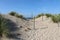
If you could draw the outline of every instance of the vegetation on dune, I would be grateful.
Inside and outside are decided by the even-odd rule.
[[[58,24],[58,28],[59,27],[60,19],[60,15],[58,14],[59,15],[55,15],[51,17],[51,18],[53,22]]]
[[[16,14],[16,17],[24,19],[26,18],[22,15]]]
[[[10,15],[15,16],[16,12],[13,12],[13,11],[9,13]]]
[[[38,18],[45,15],[42,13],[40,14],[39,14],[34,18]]]
[[[12,12],[9,13],[10,15],[15,16],[19,18],[25,19],[26,18],[22,15],[12,11]]]
[[[46,16],[48,19],[48,17],[52,17],[54,15],[50,14],[46,13],[47,14],[42,13],[40,14],[39,14],[35,17],[38,18],[42,16]]]
[[[6,21],[8,20],[6,19],[0,14],[0,37],[7,36],[11,35],[10,34],[10,31],[8,27],[8,24],[10,22]],[[34,18],[37,18],[42,17],[42,22],[43,20],[43,16],[46,16],[48,19],[50,17],[54,23],[57,23],[58,27],[60,27],[59,22],[60,24],[60,14],[53,15],[51,14],[42,14],[44,13],[40,14]],[[18,18],[19,18],[25,19],[26,18],[22,15],[17,14],[19,13],[14,12],[10,12],[9,14]],[[28,30],[31,30],[29,27]],[[16,25],[15,23],[14,25]],[[26,29],[25,31],[27,31]],[[35,22],[35,19],[34,20]],[[9,25],[10,25],[11,24],[9,24]],[[16,30],[16,29],[15,28],[15,30]],[[7,22],[8,22],[8,23],[7,23]]]
[[[47,14],[42,13],[38,15],[34,18],[37,18],[42,17],[42,22],[43,20],[43,16],[46,16],[48,19],[50,17],[54,23],[59,23],[60,21],[60,14],[53,15],[51,14],[45,13]],[[12,12],[9,13],[9,14],[18,18],[21,18],[26,20],[26,18],[22,15],[12,11]]]
[[[60,14],[58,14],[59,20],[60,23]]]
[[[56,23],[60,22],[60,15],[58,14],[59,15],[54,15],[51,17],[53,22]]]
[[[42,16],[42,22],[43,20],[43,16],[46,14],[42,13],[38,15],[34,18],[38,18]]]
[[[54,15],[50,14],[45,14],[47,18],[52,17]]]
[[[55,15],[51,17],[53,22],[55,23],[59,22],[59,19],[57,15]]]
[[[43,20],[43,16],[46,16],[48,19],[50,17],[54,23],[59,23],[60,21],[60,14],[53,15],[51,14],[46,13],[48,14],[42,14],[44,13],[40,14],[37,16],[35,17],[38,18],[42,16],[42,20]]]
[[[9,32],[7,24],[7,20],[3,17],[2,16],[0,13],[0,37],[7,36],[7,35]]]
[[[46,13],[47,14],[42,13],[40,14],[39,14],[34,18],[37,18],[42,17],[42,21],[43,20],[43,16],[46,16],[47,18],[51,17],[52,21],[55,23],[60,22],[60,14],[56,15],[54,15]],[[19,18],[25,19],[26,21],[26,18],[22,15],[20,13],[20,15],[17,13],[12,11],[12,12],[9,13],[10,15],[15,16]]]

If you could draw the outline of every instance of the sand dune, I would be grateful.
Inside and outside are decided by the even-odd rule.
[[[14,17],[15,16],[5,15],[5,18],[9,19],[18,25],[16,27],[20,28],[19,29],[19,30],[13,32],[16,33],[20,34],[22,35],[18,35],[17,38],[12,39],[14,38],[10,39],[5,39],[8,40],[60,40],[60,27],[58,27],[57,23],[53,23],[51,19],[52,18],[46,18],[46,16],[43,16],[43,20],[42,22],[42,17],[38,18],[35,19],[35,30],[34,27],[34,19],[30,20],[29,21],[18,18]]]

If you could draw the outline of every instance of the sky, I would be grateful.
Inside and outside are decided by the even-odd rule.
[[[0,13],[7,14],[12,11],[16,12],[23,15],[27,17],[31,17],[32,14],[35,16],[41,13],[54,13],[52,14],[60,13],[60,0],[0,0]]]

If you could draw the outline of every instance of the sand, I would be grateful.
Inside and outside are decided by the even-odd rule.
[[[17,38],[9,38],[11,39],[7,38],[5,39],[8,40],[60,40],[60,26],[59,28],[57,23],[53,23],[51,19],[52,18],[48,18],[45,16],[43,16],[43,20],[42,21],[42,17],[36,18],[35,21],[35,30],[34,27],[34,19],[28,21],[26,20],[20,19],[22,18],[17,18],[13,16],[7,15],[5,15],[5,19],[6,18],[11,20],[18,25],[16,27],[20,28],[19,29],[19,30],[13,32],[13,33],[17,33],[22,35],[18,35]],[[22,28],[19,27],[22,26]]]

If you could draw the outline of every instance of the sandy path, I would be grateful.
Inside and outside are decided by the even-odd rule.
[[[48,19],[48,18],[46,18],[45,16],[43,17],[43,21],[42,21],[42,17],[35,19],[35,29],[33,29],[34,27],[33,25],[34,23],[33,23],[33,20],[30,20],[30,21],[21,20],[21,19],[17,18],[17,21],[18,23],[17,24],[18,24],[18,27],[23,26],[22,28],[20,28],[20,30],[16,31],[17,33],[21,34],[21,36],[18,36],[18,38],[20,38],[20,39],[16,39],[16,40],[60,40],[60,27],[58,27],[58,25],[56,23],[53,23],[50,18]],[[10,18],[13,21],[16,22],[16,18],[15,17]],[[9,40],[13,40],[13,39],[9,39]],[[15,39],[14,40],[15,40]]]

